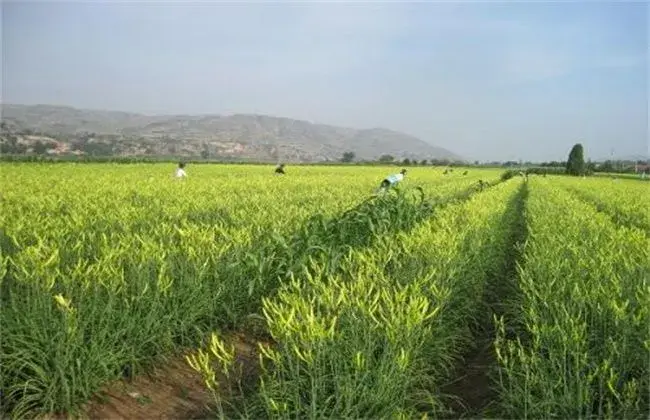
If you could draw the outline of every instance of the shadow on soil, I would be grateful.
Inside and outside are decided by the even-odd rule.
[[[517,267],[522,262],[523,248],[527,238],[527,232],[525,212],[525,204],[528,193],[527,183],[523,182],[519,191],[509,203],[501,221],[502,226],[506,226],[506,246],[503,250],[503,265],[489,275],[483,296],[482,314],[476,318],[480,321],[473,326],[474,346],[467,351],[457,369],[456,380],[442,388],[442,392],[449,397],[450,418],[475,418],[498,417],[498,396],[495,389],[496,357],[494,347],[496,332],[493,320],[495,316],[513,320],[517,319],[516,309],[520,294],[517,281]],[[507,327],[512,335],[517,329],[513,324]]]

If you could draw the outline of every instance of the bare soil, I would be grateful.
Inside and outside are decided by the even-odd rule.
[[[130,380],[124,379],[109,384],[81,409],[81,414],[75,418],[84,419],[109,419],[113,420],[128,419],[195,419],[209,417],[214,398],[205,385],[200,374],[192,369],[186,361],[184,356],[192,352],[188,351],[155,368],[146,374],[137,376]],[[259,368],[256,343],[240,333],[227,337],[226,341],[235,346],[237,360],[241,366],[242,378],[236,378],[245,381],[257,377]],[[70,416],[49,416],[50,419],[70,418]]]
[[[48,415],[42,420],[60,420],[73,418],[84,419],[107,419],[114,420],[159,419],[163,420],[180,419],[198,419],[214,417],[213,410],[214,397],[206,387],[200,374],[192,369],[186,361],[185,356],[193,350],[169,359],[166,363],[158,365],[146,374],[138,375],[131,379],[122,379],[108,384],[80,410],[80,414],[76,416],[64,415]],[[447,404],[452,410],[449,418],[481,417],[494,397],[489,376],[489,368],[496,362],[492,342],[488,337],[482,337],[481,343],[467,353],[464,360],[458,367],[456,380],[443,387],[442,392],[452,398]],[[237,359],[241,368],[241,377],[231,379],[251,384],[259,375],[258,355],[256,342],[242,334],[234,334],[225,338],[226,342],[234,345]]]
[[[443,393],[454,398],[448,403],[453,412],[452,418],[467,417],[482,417],[489,406],[494,400],[495,396],[489,374],[491,366],[495,365],[495,357],[492,340],[487,338],[477,344],[476,348],[469,352],[458,369],[455,381],[443,387]]]

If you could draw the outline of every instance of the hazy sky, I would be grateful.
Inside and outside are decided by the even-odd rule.
[[[384,127],[405,132],[473,159],[564,159],[575,141],[583,142],[588,158],[608,157],[613,148],[617,155],[648,154],[648,46],[650,14],[646,3],[559,2],[333,3],[173,2],[97,1],[69,2],[3,2],[2,32],[3,38],[3,102],[60,104],[80,107],[152,113],[262,113],[359,128]]]

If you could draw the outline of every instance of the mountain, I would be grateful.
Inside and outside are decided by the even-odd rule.
[[[262,115],[237,114],[228,116],[216,115],[163,115],[153,116],[123,112],[79,109],[63,106],[41,105],[18,105],[2,104],[3,137],[6,144],[8,133],[19,137],[18,142],[24,144],[28,150],[33,142],[53,140],[57,141],[57,150],[76,150],[88,152],[99,151],[119,155],[170,155],[224,157],[274,161],[279,160],[289,162],[339,160],[345,152],[354,152],[357,159],[376,159],[385,154],[398,158],[463,160],[459,156],[445,149],[434,146],[410,135],[382,128],[356,129],[311,123],[306,121]]]

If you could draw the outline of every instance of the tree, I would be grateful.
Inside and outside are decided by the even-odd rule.
[[[402,161],[403,165],[408,166],[409,166],[411,162],[410,163],[410,159],[406,158]]]
[[[83,151],[87,154],[93,156],[112,156],[114,153],[113,145],[101,142],[89,142],[84,145]]]
[[[411,163],[415,166],[418,165],[418,161],[415,159],[413,159]]]
[[[15,148],[11,145],[8,143],[1,143],[0,146],[0,154],[10,154],[15,153]]]
[[[48,146],[44,143],[39,140],[33,144],[33,152],[40,155],[45,154],[48,149]]]
[[[428,163],[427,159],[424,159],[420,161],[420,165],[422,165],[426,166]]]
[[[590,160],[589,160],[586,165],[585,168],[585,173],[588,175],[593,175],[596,169],[596,165]]]
[[[390,155],[386,154],[385,154],[381,156],[380,155],[379,162],[386,163],[392,162],[394,161],[394,157]]]
[[[202,147],[203,149],[200,154],[203,159],[208,159],[210,155],[209,149],[209,145],[205,142],[203,142]]]
[[[355,158],[355,153],[353,152],[348,151],[348,152],[343,153],[343,155],[341,159],[341,162],[343,162],[347,163],[352,162]]]
[[[585,170],[584,151],[583,147],[580,143],[576,143],[570,151],[566,167],[566,173],[573,175],[580,175],[584,174]]]

